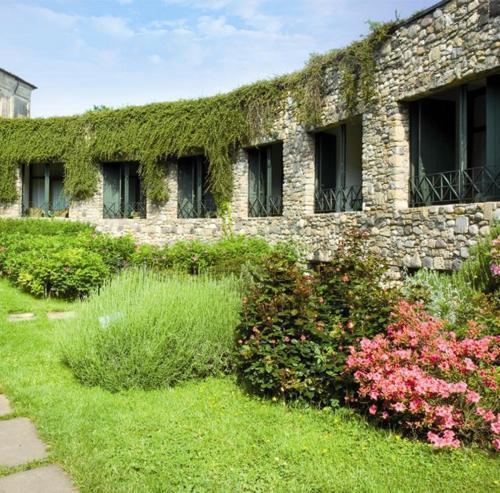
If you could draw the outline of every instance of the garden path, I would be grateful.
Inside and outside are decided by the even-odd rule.
[[[18,469],[30,465],[36,461],[43,461],[47,456],[47,446],[41,441],[31,420],[23,417],[8,417],[13,413],[8,399],[4,395],[0,395],[0,468],[14,468]],[[73,485],[70,479],[58,465],[46,465],[14,473],[0,478],[0,493],[75,493],[77,490]]]

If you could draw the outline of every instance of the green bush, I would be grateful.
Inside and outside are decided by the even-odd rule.
[[[356,230],[349,230],[345,236],[345,240],[340,242],[331,262],[320,264],[317,270],[319,278],[319,294],[324,300],[322,307],[322,315],[325,320],[338,321],[340,333],[338,342],[341,347],[351,345],[355,338],[368,337],[385,331],[390,319],[391,313],[400,297],[399,289],[386,287],[388,266],[379,256],[369,253],[366,248],[367,236]]]
[[[38,219],[24,218],[22,219],[0,219],[0,237],[5,233],[10,234],[18,233],[22,234],[51,236],[56,235],[71,235],[82,232],[90,233],[94,231],[94,227],[88,224],[60,219]]]
[[[135,253],[131,257],[131,261],[134,265],[147,267],[157,270],[171,270],[182,273],[193,274],[207,273],[218,276],[223,275],[238,275],[247,267],[261,264],[275,250],[283,251],[287,250],[289,255],[294,255],[294,246],[285,244],[280,244],[274,247],[262,239],[248,237],[241,235],[213,242],[191,241],[180,241],[162,248],[149,245],[143,245],[137,248]]]
[[[17,265],[15,283],[20,287],[35,296],[42,296],[69,299],[82,298],[103,284],[109,276],[109,270],[99,254],[80,248],[66,248],[45,256],[40,256],[40,252],[32,251],[17,256],[16,261]]]
[[[0,220],[0,274],[6,276],[17,286],[36,296],[50,296],[70,299],[81,298],[100,286],[110,276],[128,265],[135,250],[135,244],[131,237],[126,236],[118,238],[95,232],[92,227],[67,221],[24,219],[20,220]]]
[[[453,330],[459,335],[465,335],[468,329],[468,321],[479,323],[481,333],[494,335],[500,333],[500,292],[498,288],[498,279],[493,276],[490,267],[493,261],[492,254],[492,242],[500,233],[500,227],[497,225],[492,228],[491,234],[475,245],[470,251],[470,256],[462,265],[459,271],[450,274],[424,269],[419,271],[412,276],[406,276],[403,292],[405,297],[409,300],[423,302],[428,312],[436,317],[445,321],[448,328]]]
[[[130,236],[113,237],[105,234],[94,233],[90,235],[80,235],[78,239],[81,245],[90,251],[94,252],[100,256],[112,273],[116,273],[130,264],[133,253],[134,254],[136,247],[134,239]]]
[[[260,264],[274,251],[286,251],[288,255],[296,256],[293,246],[284,244],[272,247],[263,239],[235,236],[214,242],[182,241],[161,248],[150,245],[137,246],[131,236],[113,237],[97,232],[89,226],[67,221],[25,219],[0,221],[0,274],[6,276],[15,284],[33,294],[41,296],[80,297],[101,285],[107,276],[115,274],[129,266],[146,267],[156,271],[172,271],[194,275],[207,274],[216,277],[231,275],[240,276],[248,267]],[[60,251],[78,249],[82,265],[75,271],[74,265],[61,265]],[[85,267],[87,257],[91,263],[96,254],[100,258],[94,269]],[[32,255],[40,259],[36,269],[32,270]],[[74,278],[64,280],[64,271]],[[89,283],[86,290],[82,284],[84,279]],[[56,278],[63,284],[59,287],[54,283]],[[74,262],[74,255],[65,256]],[[63,275],[54,275],[55,269]],[[74,279],[77,271],[80,277]]]
[[[205,277],[170,277],[141,270],[127,270],[103,287],[100,292],[83,301],[78,309],[78,320],[64,326],[61,345],[64,362],[70,367],[78,380],[87,385],[100,386],[111,391],[132,388],[153,389],[172,385],[186,380],[215,374],[227,369],[232,348],[234,329],[238,322],[238,315],[241,302],[234,282],[230,280],[211,280]]]
[[[241,320],[236,332],[236,367],[242,382],[253,391],[273,398],[300,399],[324,404],[328,404],[334,393],[334,379],[340,370],[336,363],[333,328],[322,321],[319,312],[321,301],[317,291],[317,282],[312,274],[304,271],[297,263],[274,253],[267,261],[262,268],[255,272],[253,282],[248,294],[244,299]]]
[[[332,262],[321,266],[316,272],[307,272],[292,258],[283,257],[278,254],[272,255],[262,268],[254,270],[252,284],[245,300],[240,324],[237,329],[236,362],[239,375],[243,382],[254,391],[274,398],[299,399],[329,406],[333,400],[343,396],[345,383],[343,373],[349,347],[358,337],[369,336],[384,331],[392,309],[398,298],[397,291],[381,288],[385,269],[379,258],[366,254],[363,248],[362,238],[358,237],[340,245]]]
[[[498,279],[493,276],[490,268],[493,261],[492,253],[493,251],[492,244],[494,240],[500,237],[500,223],[496,223],[492,227],[489,235],[470,249],[469,257],[462,265],[459,271],[453,275],[454,284],[458,287],[471,286],[476,290],[482,292],[492,292],[499,288]]]

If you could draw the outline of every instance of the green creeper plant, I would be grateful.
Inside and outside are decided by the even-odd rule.
[[[388,38],[392,24],[372,25],[371,34],[343,50],[335,50],[322,55],[313,55],[303,70],[241,87],[231,92],[204,98],[113,109],[102,107],[77,116],[32,119],[0,120],[0,171],[2,178],[0,185],[0,202],[7,203],[17,200],[16,175],[19,165],[28,165],[39,162],[63,162],[65,169],[64,193],[72,199],[90,198],[96,192],[99,162],[132,160],[141,162],[139,170],[149,199],[157,204],[169,199],[166,184],[166,160],[194,153],[203,153],[210,161],[209,175],[210,187],[219,209],[230,200],[233,184],[232,165],[236,148],[250,144],[258,137],[270,134],[289,97],[294,101],[295,119],[304,124],[312,126],[321,124],[324,99],[327,92],[325,80],[329,71],[339,71],[341,75],[340,91],[348,112],[355,112],[359,102],[370,103],[375,95],[374,85],[376,52]]]

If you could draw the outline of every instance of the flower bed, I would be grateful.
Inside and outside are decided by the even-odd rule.
[[[358,390],[349,397],[350,401],[367,409],[370,415],[382,422],[393,423],[418,435],[425,435],[428,441],[437,447],[458,447],[463,443],[491,444],[495,449],[500,449],[500,415],[498,408],[498,372],[495,366],[500,354],[500,336],[478,337],[477,329],[472,323],[467,337],[459,341],[454,332],[445,330],[443,322],[427,314],[420,306],[402,302],[398,306],[395,322],[388,327],[386,334],[380,334],[371,339],[364,338],[353,348],[347,362],[347,372],[358,385]]]

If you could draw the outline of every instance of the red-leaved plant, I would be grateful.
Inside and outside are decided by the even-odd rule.
[[[500,337],[489,336],[480,338],[476,327],[471,323],[467,337],[459,341],[454,333],[446,330],[442,322],[426,313],[420,305],[400,302],[394,315],[394,322],[388,328],[386,334],[380,334],[371,339],[362,338],[357,347],[351,347],[345,371],[352,376],[356,384],[356,391],[347,397],[348,401],[365,408],[375,418],[427,438],[434,446],[458,448],[462,443],[474,443],[500,449],[500,415],[498,407],[498,367]]]

